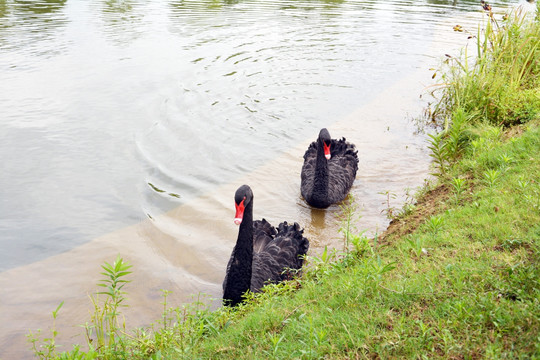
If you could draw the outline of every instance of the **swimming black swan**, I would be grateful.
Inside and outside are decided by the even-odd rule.
[[[266,282],[279,282],[287,278],[287,273],[282,273],[287,269],[301,269],[303,262],[303,256],[307,253],[309,246],[309,241],[303,237],[303,231],[297,223],[289,225],[285,221],[276,228],[270,225],[265,219],[253,221],[253,194],[251,188],[247,185],[243,185],[236,191],[235,198],[236,215],[234,221],[238,225],[240,225],[237,241],[228,264],[225,278],[223,284],[223,301],[225,305],[234,306],[242,301],[242,295],[248,290],[257,293]]]
[[[304,155],[304,162],[301,173],[301,193],[307,203],[314,207],[321,208],[325,208],[344,199],[351,187],[355,179],[358,166],[358,158],[356,148],[344,138],[340,140],[331,139],[328,129],[322,128],[317,141],[311,143]]]

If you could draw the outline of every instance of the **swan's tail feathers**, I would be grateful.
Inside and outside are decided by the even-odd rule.
[[[336,140],[332,140],[332,156],[334,156],[334,152],[337,156],[337,154],[341,154],[341,156],[350,156],[355,159],[358,163],[358,154],[357,156],[358,151],[355,145],[349,142],[347,142],[345,137],[341,138],[343,139]]]
[[[294,263],[289,267],[299,269],[302,267],[305,255],[306,255],[309,248],[309,240],[303,236],[303,230],[298,223],[295,222],[293,225],[289,225],[286,221],[278,225],[278,234],[290,240],[290,245],[291,249],[294,254]]]
[[[299,235],[298,248],[298,254],[297,254],[300,260],[300,265],[301,267],[304,258],[308,251],[309,247],[309,240],[303,236],[303,230],[298,223],[294,222],[294,226],[296,230]]]

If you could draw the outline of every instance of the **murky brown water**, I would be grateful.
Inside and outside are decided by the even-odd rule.
[[[362,215],[355,225],[371,234],[386,228],[384,191],[397,194],[390,206],[398,208],[403,203],[405,189],[420,186],[428,172],[429,157],[411,119],[419,115],[424,104],[418,97],[431,82],[431,70],[441,55],[465,41],[464,35],[451,32],[455,21],[474,23],[482,14],[467,12],[476,8],[476,1],[456,4],[451,1],[399,2],[378,1],[174,2],[107,1],[91,3],[73,0],[26,3],[21,1],[0,2],[0,85],[2,174],[0,182],[0,359],[29,358],[24,336],[29,329],[50,328],[52,311],[65,300],[57,322],[60,344],[84,342],[80,325],[88,321],[91,308],[88,294],[94,293],[103,261],[112,262],[118,253],[135,266],[127,288],[129,307],[125,312],[129,327],[147,324],[160,316],[160,289],[171,290],[170,305],[179,305],[199,293],[207,294],[218,307],[225,267],[235,241],[233,193],[240,184],[249,184],[255,192],[255,218],[264,217],[275,225],[284,220],[300,222],[315,252],[327,246],[342,247],[342,241],[337,231],[338,205],[323,211],[306,207],[299,195],[302,154],[324,125],[334,137],[345,136],[359,147],[360,168],[352,192]]]

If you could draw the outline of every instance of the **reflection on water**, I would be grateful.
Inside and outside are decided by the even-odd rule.
[[[138,1],[122,0],[107,0],[96,4],[100,9],[100,17],[102,21],[102,26],[107,38],[113,40],[117,46],[126,46],[141,36],[144,32],[143,20],[144,22],[146,8],[145,4]]]
[[[0,0],[0,109],[2,173],[0,177],[0,284],[3,299],[0,314],[0,358],[24,358],[24,330],[48,327],[51,313],[63,299],[65,303],[58,323],[64,345],[80,330],[72,325],[85,323],[88,306],[86,294],[94,291],[101,262],[114,260],[118,252],[134,265],[133,281],[128,287],[132,325],[145,324],[159,316],[156,304],[160,289],[172,290],[174,304],[189,300],[191,293],[204,292],[219,299],[225,265],[235,240],[237,228],[232,225],[234,190],[242,183],[250,184],[256,195],[255,215],[276,225],[285,220],[302,224],[315,252],[326,246],[343,246],[337,231],[340,209],[316,210],[307,207],[299,195],[302,154],[323,126],[357,144],[361,161],[358,176],[352,190],[362,218],[354,225],[372,234],[386,227],[382,191],[403,192],[404,187],[421,185],[429,164],[422,136],[416,136],[408,119],[417,115],[422,107],[417,98],[431,74],[428,70],[440,55],[464,41],[463,35],[453,33],[447,19],[456,15],[463,22],[475,23],[476,1],[349,1],[345,0],[211,1],[32,1]]]
[[[23,11],[28,13],[27,20],[32,18],[31,12],[35,15],[41,15],[46,14],[50,15],[50,14],[59,10],[64,6],[67,0],[42,0],[38,1],[28,0],[14,0],[14,4],[16,9],[22,12]]]
[[[67,0],[40,0],[36,1],[30,0],[27,1],[23,0],[5,1],[0,1],[0,50],[14,51],[27,49],[24,54],[46,58],[58,54],[64,49],[64,45],[51,47],[43,44],[54,40],[56,35],[65,27],[68,20],[64,12],[64,8]],[[18,62],[14,61],[9,65],[14,66],[19,66]]]

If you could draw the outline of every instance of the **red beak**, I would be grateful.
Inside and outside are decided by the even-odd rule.
[[[329,160],[331,157],[330,149],[330,145],[326,145],[326,144],[323,140],[324,149],[324,153],[327,160]]]
[[[244,204],[245,196],[244,198],[239,205],[235,203],[236,212],[234,222],[236,225],[240,225],[240,224],[242,221],[244,213],[245,206]]]

